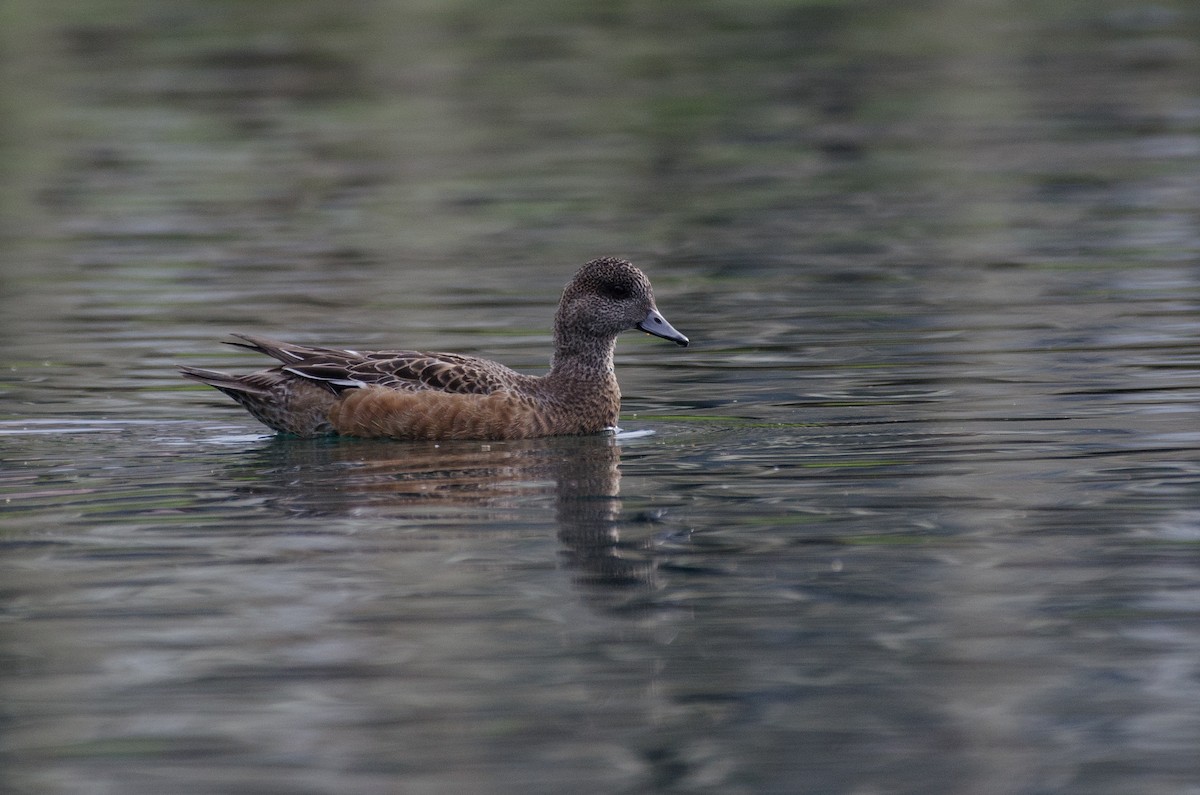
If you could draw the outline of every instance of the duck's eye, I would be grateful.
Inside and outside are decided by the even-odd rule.
[[[604,286],[603,291],[606,297],[616,300],[624,300],[632,297],[632,290],[627,284],[611,283]]]

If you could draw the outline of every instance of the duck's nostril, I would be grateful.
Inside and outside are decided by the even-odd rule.
[[[657,310],[652,309],[643,321],[639,323],[634,327],[648,333],[685,345],[687,344],[687,338],[674,329],[668,320],[661,316]]]

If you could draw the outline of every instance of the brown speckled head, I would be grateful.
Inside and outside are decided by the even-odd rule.
[[[622,331],[639,329],[686,346],[688,339],[671,327],[657,310],[650,281],[642,271],[627,261],[610,256],[590,261],[580,269],[564,290],[556,313],[554,326],[556,353],[556,360],[566,354],[585,355],[593,351],[610,350],[613,339]]]

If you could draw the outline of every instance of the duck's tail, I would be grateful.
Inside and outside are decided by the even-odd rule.
[[[253,373],[249,376],[238,376],[218,371],[184,365],[177,365],[183,377],[214,387],[242,403],[244,397],[266,397],[270,395],[270,383],[264,383],[264,379],[260,378],[256,379]]]
[[[218,371],[180,365],[179,370],[184,377],[216,388],[244,407],[251,415],[274,430],[306,437],[325,435],[334,432],[328,420],[328,412],[336,398],[331,392],[309,381],[275,368],[242,375],[233,375]]]

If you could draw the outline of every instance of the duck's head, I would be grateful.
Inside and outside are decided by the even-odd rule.
[[[623,331],[635,329],[687,346],[689,339],[673,328],[656,307],[650,282],[642,271],[627,261],[610,257],[604,257],[587,262],[564,289],[555,320],[555,334],[560,345],[576,340],[596,340],[607,343]]]

